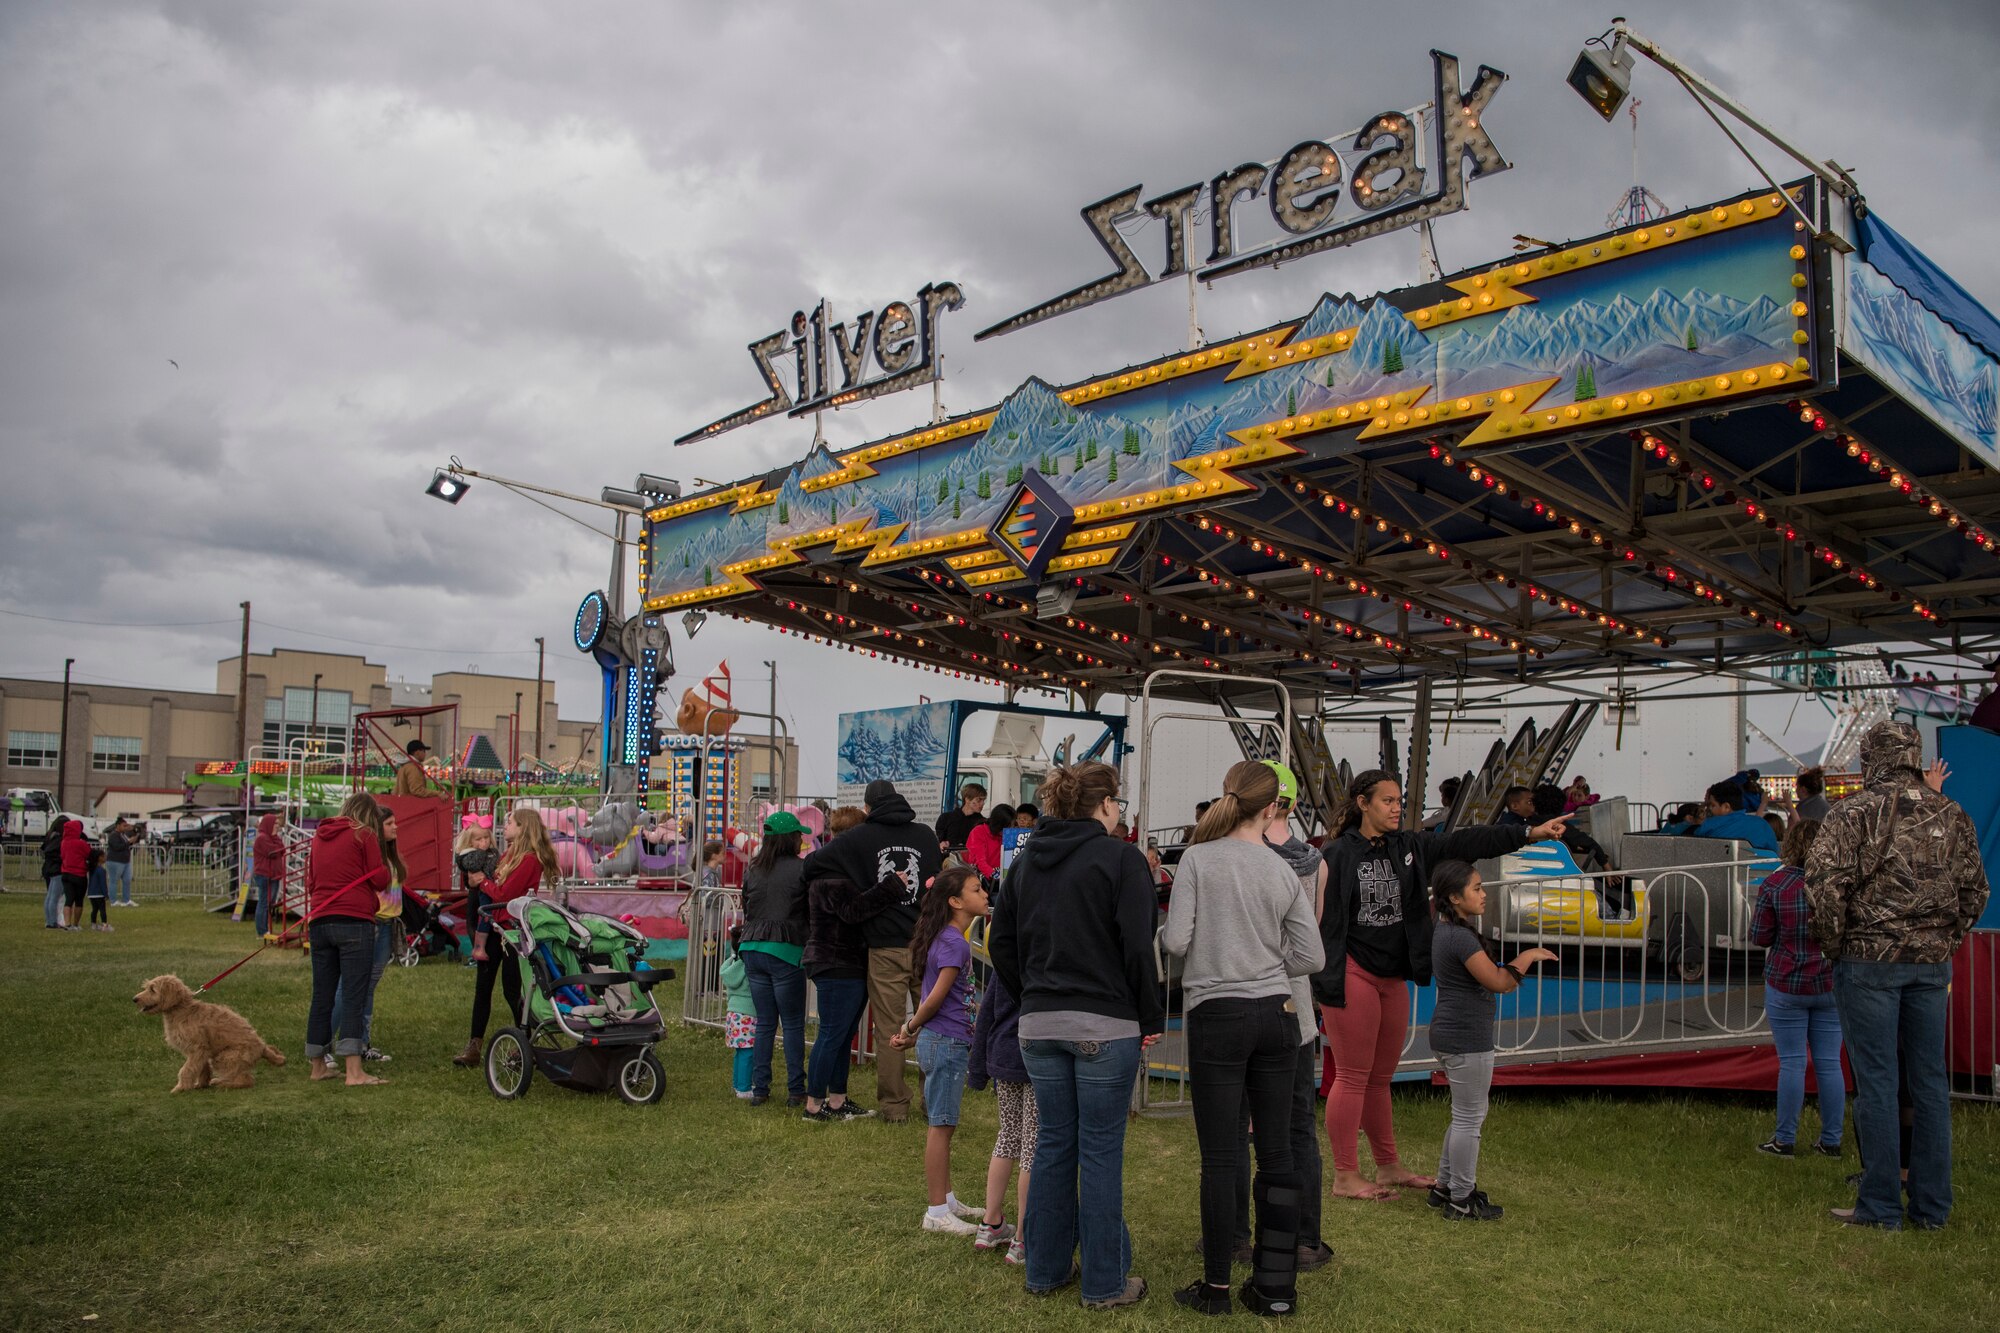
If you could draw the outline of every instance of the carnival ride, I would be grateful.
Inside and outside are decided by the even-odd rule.
[[[1491,819],[1506,785],[1552,778],[1604,700],[1626,701],[1663,677],[1769,681],[1772,671],[1903,643],[1940,655],[1977,652],[1999,622],[2000,325],[1852,196],[1816,179],[1718,201],[1360,301],[1331,295],[1275,327],[1064,383],[1032,379],[997,405],[650,507],[642,534],[643,606],[651,614],[712,610],[864,655],[1094,705],[1111,693],[1161,705],[1190,700],[1225,709],[1245,752],[1295,757],[1306,792],[1337,792],[1341,773],[1318,724],[1356,701],[1394,700],[1411,711],[1411,753],[1390,765],[1424,790],[1433,690],[1492,700],[1529,685],[1570,690],[1577,705],[1552,727],[1526,727],[1463,784],[1448,822]],[[1607,914],[1591,876],[1524,877],[1537,937],[1575,946],[1547,999],[1569,1006],[1562,1027],[1625,1035],[1600,1050],[1667,1052],[1762,1044],[1745,910],[1764,867],[1721,846],[1634,834],[1621,864],[1644,882],[1633,920]],[[1011,538],[1013,516],[1052,486],[1074,523],[1032,578]],[[1607,997],[1589,970],[1643,998],[1647,1037],[1577,1006]],[[1884,688],[1859,667],[1838,683],[1858,700]],[[1509,1059],[1583,1059],[1530,1045]]]

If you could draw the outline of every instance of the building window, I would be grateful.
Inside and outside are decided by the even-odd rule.
[[[266,757],[279,758],[291,755],[295,744],[309,736],[322,743],[326,750],[344,753],[354,714],[362,710],[353,703],[353,697],[350,691],[322,689],[318,691],[316,705],[313,689],[287,686],[280,697],[265,699],[261,744]]]
[[[57,733],[22,731],[10,731],[8,735],[7,764],[12,767],[57,769],[59,761],[59,739]]]
[[[774,800],[771,775],[765,772],[753,772],[750,776],[750,795],[752,800]]]
[[[141,740],[136,737],[115,737],[93,736],[91,765],[94,772],[135,773],[140,772]]]

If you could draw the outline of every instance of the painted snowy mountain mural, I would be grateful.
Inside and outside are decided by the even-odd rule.
[[[1788,309],[1767,295],[1748,302],[1694,288],[1681,296],[1661,287],[1639,304],[1622,293],[1606,305],[1582,300],[1553,316],[1534,304],[1507,310],[1485,333],[1470,329],[1443,338],[1437,346],[1436,371],[1439,396],[1483,392],[1541,378],[1561,380],[1542,402],[1553,405],[1577,401],[1580,381],[1590,389],[1583,397],[1608,395],[1793,358],[1790,336],[1798,324]]]
[[[1433,287],[1360,301],[1351,295],[1322,295],[1293,329],[1259,330],[1234,343],[1175,353],[1104,380],[1080,379],[1070,391],[1032,377],[993,408],[983,430],[906,433],[836,456],[817,448],[767,485],[771,499],[737,512],[733,501],[653,525],[648,597],[686,604],[741,589],[724,570],[771,553],[773,543],[834,527],[879,533],[891,559],[941,557],[909,550],[914,543],[960,536],[953,550],[973,553],[1030,469],[1050,480],[1073,507],[1125,501],[1148,516],[1186,504],[1228,502],[1190,483],[1297,454],[1358,446],[1354,430],[1245,450],[1250,428],[1420,389],[1428,403],[1552,381],[1535,410],[1593,400],[1637,397],[1637,391],[1820,355],[1793,338],[1812,324],[1793,315],[1794,236],[1784,207],[1764,202],[1765,216],[1727,231],[1610,259],[1594,245],[1516,263],[1506,279],[1513,295],[1491,311],[1474,311],[1471,298],[1491,277],[1469,274],[1447,284],[1464,302]],[[1990,457],[2000,408],[2000,368],[1893,289],[1853,286],[1850,321],[1879,361]],[[873,474],[817,489],[809,482],[858,460]],[[1614,408],[1620,421],[1650,415],[1629,402]],[[865,551],[850,541],[840,560],[862,559]],[[1280,348],[1304,348],[1294,362],[1273,354]],[[1751,391],[1756,381],[1738,382],[1731,396]]]
[[[1912,298],[1871,265],[1852,258],[1848,263],[1848,330],[1842,344],[1910,401],[1990,464],[2000,468],[2000,368],[1984,351]]]

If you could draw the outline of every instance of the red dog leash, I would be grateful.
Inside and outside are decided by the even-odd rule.
[[[266,939],[259,947],[224,971],[194,990],[193,995],[198,997],[227,977],[275,943],[281,945],[296,937],[294,931],[286,930],[275,940]],[[295,930],[303,931],[310,923],[314,915],[309,912],[300,918]],[[328,900],[364,881],[357,880],[326,896]]]

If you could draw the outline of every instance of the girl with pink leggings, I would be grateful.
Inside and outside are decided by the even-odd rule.
[[[1357,776],[1349,790],[1324,849],[1328,877],[1319,922],[1327,966],[1312,979],[1337,1072],[1327,1105],[1326,1126],[1335,1168],[1330,1194],[1342,1197],[1381,1199],[1397,1198],[1396,1187],[1430,1188],[1435,1182],[1402,1165],[1393,1134],[1390,1085],[1402,1052],[1409,1024],[1409,985],[1430,985],[1432,924],[1427,887],[1433,865],[1446,860],[1474,861],[1509,854],[1530,842],[1561,836],[1567,815],[1530,828],[1471,826],[1447,833],[1403,832],[1401,791],[1393,774],[1375,769]],[[1372,1183],[1359,1170],[1358,1136],[1365,1132],[1377,1170]]]

